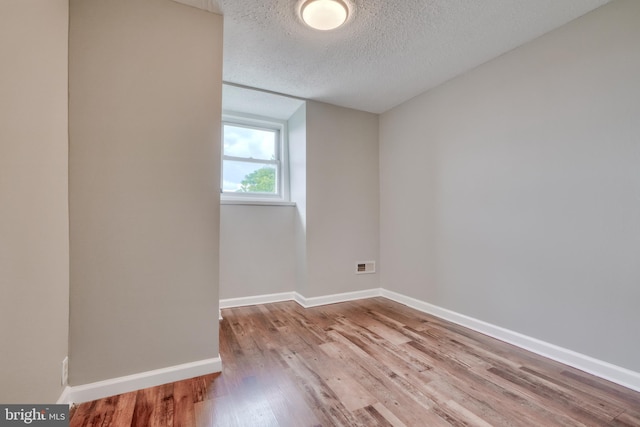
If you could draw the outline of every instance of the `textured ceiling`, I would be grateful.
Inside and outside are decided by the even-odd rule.
[[[385,111],[433,87],[562,25],[608,2],[602,0],[350,0],[353,12],[347,24],[335,31],[323,32],[307,28],[296,14],[298,3],[294,0],[176,0],[183,3],[224,14],[224,54],[223,79],[228,82],[376,113]]]

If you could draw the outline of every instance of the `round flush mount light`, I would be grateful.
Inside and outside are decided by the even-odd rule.
[[[336,29],[345,23],[349,14],[349,9],[346,3],[341,0],[307,0],[302,3],[300,10],[300,14],[303,21],[309,26],[315,29],[324,31]]]

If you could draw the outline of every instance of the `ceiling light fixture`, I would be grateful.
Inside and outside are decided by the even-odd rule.
[[[341,0],[307,0],[301,5],[300,14],[303,21],[309,26],[315,29],[324,31],[331,30],[339,27],[345,23],[349,14],[349,9],[346,3]]]

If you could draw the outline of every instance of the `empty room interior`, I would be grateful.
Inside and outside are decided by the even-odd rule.
[[[640,425],[640,0],[492,0],[477,2],[454,0],[274,0],[1,0],[0,5],[0,281],[0,404],[70,404],[72,425],[422,426],[453,425]]]

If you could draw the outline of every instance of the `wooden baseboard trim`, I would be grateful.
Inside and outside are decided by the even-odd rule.
[[[640,373],[552,344],[452,311],[408,296],[381,288],[381,296],[405,305],[420,311],[452,322],[532,352],[623,386],[636,391],[640,391]]]
[[[146,388],[208,374],[222,371],[222,362],[220,357],[207,359],[144,372],[83,385],[66,387],[57,403],[80,403]]]

